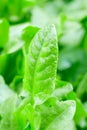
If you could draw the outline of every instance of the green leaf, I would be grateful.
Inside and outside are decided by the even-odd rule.
[[[54,25],[50,25],[40,30],[35,36],[31,42],[29,48],[29,52],[27,56],[27,60],[26,63],[27,63],[25,67],[26,67],[26,75],[24,79],[24,88],[28,89],[33,97],[36,93],[36,97],[38,97],[38,94],[43,95],[44,98],[48,98],[45,96],[47,95],[49,96],[55,88],[56,71],[57,67],[57,59],[58,53],[57,42],[57,38],[56,31]]]
[[[22,35],[22,39],[23,39],[25,43],[25,47],[26,53],[28,52],[28,48],[31,41],[39,29],[38,27],[32,26],[26,26],[28,27],[24,28]]]
[[[0,21],[0,48],[3,48],[3,50],[6,46],[7,41],[8,43],[9,33],[9,22],[8,24],[7,20],[3,19],[1,20]]]
[[[73,89],[72,84],[68,83],[69,82],[62,81],[58,79],[58,81],[56,78],[56,89],[53,91],[52,96],[54,96],[58,98],[58,100],[61,100],[67,96],[65,95],[68,95],[71,91],[72,93]]]
[[[40,114],[40,113],[35,111],[34,107],[30,104],[28,98],[26,101],[25,99],[22,103],[17,109],[15,113],[15,117],[18,125],[18,130],[25,130],[29,128],[32,130],[39,130],[40,126],[41,119]]]
[[[19,50],[23,47],[24,43],[24,42],[21,37],[22,35],[23,29],[27,27],[28,26],[30,25],[27,23],[23,24],[21,24],[13,26],[10,27],[9,40],[8,44],[7,45],[7,53],[10,54],[15,52]],[[15,31],[14,32],[14,30],[15,30]]]
[[[28,121],[29,116],[27,112],[25,111],[25,107],[27,103],[28,105],[28,100],[25,100],[21,102],[19,99],[20,103],[19,101],[20,104],[17,108],[14,114],[18,127],[18,130],[23,130],[27,127],[29,120]],[[30,111],[30,110],[29,109],[29,111]]]
[[[16,121],[15,121],[13,112],[14,112],[16,104],[16,96],[12,96],[6,100],[1,104],[0,105],[0,118],[1,116],[0,125],[0,129],[3,130],[18,130],[17,127]]]
[[[69,124],[72,120],[75,113],[75,102],[73,101],[64,101],[60,102],[58,101],[54,98],[51,98],[47,100],[44,104],[37,106],[37,112],[38,110],[41,114],[41,125],[40,130],[67,130],[69,126],[68,126]]]
[[[6,100],[10,97],[14,95],[14,92],[6,85],[2,76],[0,76],[0,104]]]
[[[39,130],[40,128],[41,118],[39,110],[38,112],[36,111],[35,110],[29,103],[28,105],[26,105],[24,109],[25,109],[26,113],[30,123],[30,126],[31,130]]]
[[[19,76],[15,76],[13,80],[10,85],[10,88],[16,92],[17,93],[19,93],[22,88],[23,85],[22,84],[23,77]]]
[[[81,82],[79,84],[77,89],[77,94],[79,98],[83,99],[84,96],[84,94],[87,94],[87,73],[84,76]],[[85,98],[86,98],[86,97]],[[86,100],[86,99],[85,99]]]
[[[5,55],[0,55],[0,74],[3,74],[4,73],[7,61],[7,56]]]
[[[67,99],[70,100],[75,100],[76,102],[76,110],[75,117],[74,118],[76,123],[78,124],[81,120],[87,116],[87,115],[82,103],[81,103],[80,99],[77,98],[74,92],[72,92],[68,94]]]
[[[1,117],[0,122],[0,129],[3,130],[18,130],[17,127],[16,122],[14,117],[14,113],[13,115],[16,106],[16,102],[17,98],[16,94],[6,85],[3,78],[2,77],[1,75],[0,77],[0,119]]]

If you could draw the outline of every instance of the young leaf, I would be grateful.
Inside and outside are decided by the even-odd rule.
[[[26,75],[24,79],[24,87],[29,90],[32,94],[30,95],[34,96],[34,94],[42,93],[42,95],[46,97],[46,95],[48,95],[54,90],[55,86],[56,71],[57,67],[58,48],[57,45],[57,38],[56,31],[54,25],[50,25],[40,30],[35,36],[31,42],[29,48],[27,60],[28,60],[28,64],[26,64],[27,70],[28,68]]]

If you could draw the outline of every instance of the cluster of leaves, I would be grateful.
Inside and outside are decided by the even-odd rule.
[[[0,25],[0,87],[0,129],[3,130],[87,130],[87,60],[86,62],[87,52],[87,0],[82,1],[80,0],[20,0],[0,0],[0,18],[1,16]]]

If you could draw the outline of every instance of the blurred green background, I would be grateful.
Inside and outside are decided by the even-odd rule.
[[[58,37],[59,55],[58,68],[57,73],[59,78],[65,81],[72,83],[77,96],[80,98],[83,103],[84,107],[87,112],[87,0],[0,0],[0,74],[4,77],[7,84],[11,84],[13,87],[15,83],[16,88],[13,88],[17,91],[20,88],[21,80],[23,76],[23,60],[22,58],[23,56],[21,48],[23,44],[23,39],[21,39],[22,30],[29,25],[31,25],[39,27],[39,28],[44,26],[48,24],[54,23],[56,27]],[[78,130],[87,130],[87,120],[86,118],[84,122],[83,119],[81,123],[77,125]],[[27,36],[26,35],[24,34],[26,38]],[[25,32],[27,31],[26,29]]]

